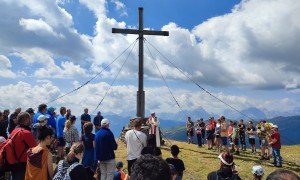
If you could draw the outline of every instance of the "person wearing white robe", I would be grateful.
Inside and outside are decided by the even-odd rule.
[[[153,135],[155,136],[156,142],[156,147],[160,147],[160,136],[159,129],[160,123],[157,118],[156,116],[155,118],[155,113],[153,113],[155,112],[151,113],[151,115],[148,120],[149,128],[149,134],[150,136]]]

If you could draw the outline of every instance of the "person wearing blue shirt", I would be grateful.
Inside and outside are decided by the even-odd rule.
[[[104,118],[101,122],[101,129],[97,132],[95,140],[95,160],[101,162],[100,164],[101,178],[102,179],[112,180],[114,176],[115,164],[115,156],[114,151],[115,149],[116,151],[118,146],[116,142],[113,134],[109,128],[109,120]]]
[[[64,133],[63,133],[65,122],[66,120],[64,115],[66,114],[66,109],[65,107],[61,107],[60,110],[60,114],[57,118],[56,123],[56,132],[58,140],[57,155],[57,164],[62,158],[63,160],[63,152],[65,144],[65,141],[63,137]]]
[[[47,105],[45,104],[40,104],[38,107],[38,112],[34,115],[33,120],[33,124],[39,123],[38,122],[38,117],[41,115],[45,115],[47,111]]]
[[[53,107],[48,107],[47,110],[47,114],[49,118],[48,119],[47,126],[51,128],[54,132],[55,134],[56,130],[56,123],[54,115],[54,111],[57,109]]]

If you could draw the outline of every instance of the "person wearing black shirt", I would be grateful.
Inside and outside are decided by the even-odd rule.
[[[94,117],[93,123],[95,127],[95,133],[96,133],[100,130],[101,126],[101,122],[104,118],[101,114],[100,110],[97,114],[98,115]]]
[[[81,115],[81,132],[83,135],[83,125],[88,122],[91,122],[91,117],[88,113],[88,108],[85,108],[84,110],[84,114]]]
[[[7,134],[8,122],[8,116],[10,112],[8,111],[10,110],[4,110],[3,114],[1,111],[0,114],[0,136],[2,136],[6,139],[8,138]]]
[[[166,161],[170,164],[174,165],[176,169],[177,173],[177,175],[176,179],[181,180],[183,176],[183,172],[185,169],[184,163],[180,158],[179,160],[178,155],[180,151],[179,152],[179,147],[176,145],[172,145],[171,148],[171,153],[173,157],[174,158],[167,158]]]
[[[238,128],[239,132],[239,136],[241,145],[241,149],[244,151],[246,151],[246,147],[245,134],[246,127],[243,121],[243,120],[242,118],[239,122]]]
[[[21,108],[19,107],[20,108],[16,108],[14,113],[11,114],[9,120],[9,125],[8,132],[10,133],[14,130],[18,123],[17,121],[17,117],[20,112],[21,112]]]

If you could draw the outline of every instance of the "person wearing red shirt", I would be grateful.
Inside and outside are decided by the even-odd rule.
[[[11,170],[12,180],[17,180],[24,179],[25,177],[26,168],[27,160],[27,153],[28,149],[37,146],[37,144],[32,133],[30,128],[31,120],[30,114],[26,112],[22,112],[18,114],[17,118],[18,126],[11,132],[10,136],[14,136],[15,133],[17,135],[14,137],[15,149],[16,156],[18,157],[19,163]]]
[[[280,135],[278,131],[278,127],[277,125],[273,125],[272,128],[273,132],[271,136],[271,142],[269,144],[272,148],[273,164],[278,167],[282,167],[282,158],[280,154],[281,144],[280,139]]]

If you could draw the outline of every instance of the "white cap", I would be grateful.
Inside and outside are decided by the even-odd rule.
[[[273,124],[272,127],[273,128],[277,128],[278,130],[278,126]]]
[[[105,120],[104,118],[101,122],[101,126],[106,125],[110,124],[109,123],[109,120],[105,118]]]
[[[44,120],[49,118],[49,116],[44,115],[40,115],[37,120],[40,121],[44,121]]]
[[[265,172],[263,168],[261,167],[263,166],[257,165],[256,165],[252,167],[252,174],[254,174],[258,176],[262,176],[264,173]]]
[[[151,111],[151,114],[155,114],[154,110],[152,113]]]

